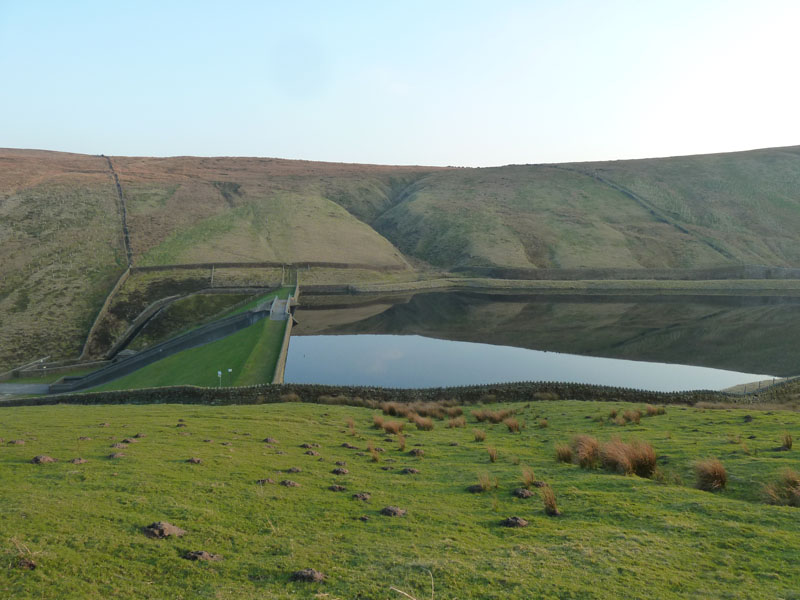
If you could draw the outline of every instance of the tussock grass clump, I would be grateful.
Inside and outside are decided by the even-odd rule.
[[[486,437],[486,432],[483,430],[479,429],[475,429],[473,430],[474,440],[477,442],[481,442],[485,441]]]
[[[510,433],[520,433],[520,425],[519,421],[515,418],[509,417],[502,421],[507,427]]]
[[[348,428],[348,432],[351,436],[356,434],[355,427],[355,422],[353,418],[352,417],[348,417],[346,424]]]
[[[380,407],[384,414],[391,416],[400,417],[407,417],[410,411],[408,405],[403,403],[395,402],[383,402]]]
[[[293,392],[288,393],[280,395],[280,400],[283,402],[301,402],[301,399],[299,395]]]
[[[656,453],[650,444],[637,440],[630,443],[626,443],[618,439],[614,439],[601,445],[600,450],[600,457],[604,468],[617,473],[626,475],[633,474],[646,478],[652,477],[656,469]]]
[[[642,416],[641,412],[637,410],[626,410],[622,415],[625,421],[628,422],[639,424]]]
[[[459,406],[452,406],[445,408],[446,415],[450,418],[460,417],[463,413],[463,409]]]
[[[611,421],[612,420],[616,419],[618,415],[618,411],[616,409],[612,409],[609,413],[608,417]]]
[[[384,424],[384,420],[383,416],[379,415],[373,415],[373,428],[378,429],[383,429]]]
[[[486,449],[490,460],[490,462],[495,463],[497,459],[498,453],[497,449],[493,447],[490,447]]]
[[[401,451],[405,451],[406,445],[406,438],[403,434],[399,434],[397,439],[399,446],[399,450]]]
[[[494,411],[486,409],[482,409],[472,412],[473,417],[479,422],[483,422],[487,421],[494,424],[497,424],[502,422],[513,415],[513,411],[509,409],[503,409]]]
[[[777,505],[783,505],[796,507],[800,507],[800,472],[790,469],[786,469],[780,475],[777,481],[768,484],[763,488],[767,503]]]
[[[423,417],[415,413],[410,420],[416,425],[417,429],[426,431],[430,431],[434,429],[434,424],[431,418],[427,417]]]
[[[792,449],[793,443],[793,439],[791,433],[785,432],[782,437],[782,447],[787,451]]]
[[[598,440],[592,436],[581,434],[573,437],[571,445],[578,463],[582,468],[589,469],[595,469],[600,463],[600,446]]]
[[[450,428],[458,428],[466,426],[466,420],[464,416],[460,416],[453,418],[449,419],[447,427]]]
[[[697,461],[694,466],[696,478],[696,487],[701,490],[708,491],[716,491],[724,489],[727,483],[727,472],[723,464],[716,457],[703,460]]]
[[[665,414],[666,410],[664,406],[656,406],[648,404],[645,408],[646,416],[650,417]]]
[[[544,418],[538,422],[538,427],[541,429],[547,428],[549,424],[548,421],[548,419]]]
[[[549,485],[546,485],[541,488],[545,514],[549,516],[558,516],[561,514],[558,508],[555,495],[552,489]]]
[[[492,478],[488,472],[478,474],[478,484],[483,491],[488,491],[492,489],[497,489],[499,486],[497,478]]]
[[[388,434],[392,434],[397,435],[401,433],[406,423],[395,421],[389,421],[383,423],[383,427],[384,431]]]
[[[375,448],[372,442],[373,441],[369,441],[367,447],[368,452],[370,453],[371,459],[374,462],[380,462],[380,454]]]
[[[573,459],[573,454],[572,449],[569,445],[565,444],[558,444],[555,448],[556,456],[556,460],[559,462],[572,463]]]
[[[523,485],[526,489],[530,489],[536,481],[535,474],[532,468],[528,467],[523,467],[522,472],[522,481]]]

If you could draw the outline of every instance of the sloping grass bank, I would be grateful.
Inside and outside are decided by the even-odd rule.
[[[800,467],[797,450],[776,451],[784,432],[800,431],[798,413],[668,407],[665,413],[617,424],[610,413],[647,412],[641,403],[543,401],[478,407],[456,416],[419,428],[404,417],[375,409],[295,403],[254,406],[76,406],[24,407],[0,411],[0,480],[0,596],[18,598],[399,598],[391,586],[419,598],[430,598],[432,580],[436,598],[793,598],[800,575],[797,508],[767,505],[763,489],[785,469]],[[555,461],[555,447],[577,435],[647,441],[656,451],[660,478],[646,479]],[[721,460],[728,472],[727,488],[714,493],[694,489],[694,461],[711,457]],[[187,531],[184,537],[159,540],[146,537],[141,528],[165,520]],[[311,567],[328,576],[322,583],[290,582],[292,572]],[[182,557],[195,549],[223,556],[219,562],[193,562]],[[561,517],[547,516],[542,499],[544,489],[551,489]],[[403,424],[403,438],[374,427],[376,419]],[[528,521],[528,527],[512,528],[500,524],[511,515]],[[399,518],[380,514],[389,505],[408,511]],[[38,465],[30,462],[35,455],[50,455],[58,462]],[[519,433],[498,419],[509,413],[521,428]],[[532,496],[522,499],[512,493],[528,483]],[[296,481],[298,488],[279,485],[283,480]],[[125,448],[110,447],[130,437]],[[366,502],[352,495],[367,492]],[[88,462],[70,464],[76,456]]]

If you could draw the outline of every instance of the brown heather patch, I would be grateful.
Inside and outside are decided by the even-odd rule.
[[[510,433],[520,433],[520,425],[519,421],[515,418],[509,417],[502,421],[507,427]]]
[[[541,429],[547,428],[549,424],[547,419],[545,417],[544,419],[540,419],[538,423],[538,427]]]
[[[487,450],[489,456],[490,462],[495,463],[497,459],[498,453],[497,449],[492,447],[487,448]]]
[[[555,495],[552,489],[549,485],[544,485],[541,489],[545,513],[549,516],[559,516],[561,513],[558,508]]]
[[[486,433],[484,430],[478,429],[474,429],[473,432],[474,438],[476,442],[481,442],[485,441],[486,437]]]

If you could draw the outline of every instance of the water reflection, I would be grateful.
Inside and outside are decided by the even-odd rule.
[[[800,373],[795,341],[800,337],[800,297],[730,296],[657,296],[506,294],[467,292],[434,292],[374,299],[361,296],[305,296],[297,317],[299,322],[294,335],[369,334],[417,335],[444,340],[466,341],[579,355],[710,367],[747,373],[764,373],[776,376],[791,376]]]
[[[690,366],[662,364],[544,352],[515,347],[442,340],[412,335],[332,335],[320,336],[292,337],[285,375],[286,382],[399,387],[433,387],[532,380],[581,382],[664,391],[699,389],[720,389],[763,378],[763,376]]]

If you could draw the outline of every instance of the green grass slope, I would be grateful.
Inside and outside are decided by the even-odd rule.
[[[532,268],[684,268],[747,264],[790,266],[800,265],[800,251],[796,235],[800,221],[800,152],[796,147],[726,154],[675,158],[558,165],[533,165],[480,169],[463,169],[430,174],[409,196],[376,219],[373,226],[406,253],[446,268],[488,266]]]
[[[0,373],[15,365],[50,355],[56,358],[79,354],[87,332],[106,295],[124,269],[120,217],[113,180],[102,157],[61,153],[0,149]]]
[[[730,598],[767,599],[795,597],[799,575],[798,508],[765,505],[761,489],[783,469],[800,467],[797,450],[774,452],[783,432],[800,430],[799,413],[755,411],[749,424],[743,411],[668,407],[666,415],[644,418],[639,425],[616,426],[606,419],[610,409],[634,408],[625,404],[559,401],[508,405],[528,427],[514,435],[503,425],[477,424],[467,410],[467,428],[448,428],[439,420],[431,432],[407,428],[407,450],[371,427],[376,410],[294,403],[253,406],[60,406],[0,410],[0,434],[7,440],[24,440],[26,445],[4,445],[0,454],[0,596],[12,598],[238,598],[399,598],[392,586],[418,598],[430,598],[432,581],[436,598]],[[578,434],[648,440],[657,451],[664,483],[555,462],[554,446]],[[693,461],[711,456],[721,458],[729,473],[727,489],[714,493],[694,489]],[[532,498],[515,498],[511,492],[520,486],[523,466],[553,488],[562,516],[546,516],[536,487]],[[162,519],[188,531],[184,537],[155,540],[144,536],[141,528]],[[323,583],[290,582],[291,572],[312,567],[328,575]],[[223,555],[219,562],[199,563],[181,558],[195,549]],[[482,473],[498,485],[483,493],[466,492]],[[511,515],[529,520],[528,528],[508,529],[500,522]],[[384,517],[379,511],[390,504],[408,510],[404,517]],[[43,453],[58,459],[55,464],[33,465],[30,458]],[[145,435],[124,449],[110,446],[139,432]],[[377,463],[364,451],[369,444],[384,448]],[[473,428],[485,430],[486,442],[474,442]],[[36,570],[20,569],[20,558],[36,562]],[[346,462],[347,474],[332,474],[339,461]],[[372,494],[367,502],[351,497],[360,491]],[[497,449],[497,461],[489,462],[487,447]],[[312,456],[300,444],[319,444]],[[550,426],[542,430],[535,425],[545,416]],[[300,487],[283,487],[278,482],[289,479]],[[417,447],[425,451],[423,458],[409,455]],[[69,464],[77,456],[87,460],[86,464]],[[353,436],[345,423],[353,419]]]

